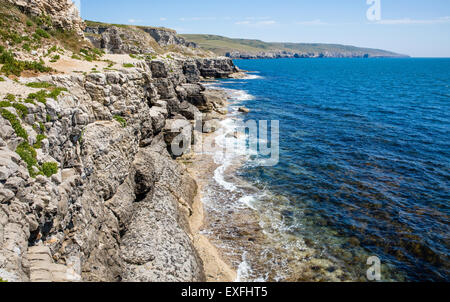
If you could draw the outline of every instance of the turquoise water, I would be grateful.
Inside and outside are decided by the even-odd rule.
[[[285,201],[278,213],[288,228],[289,234],[301,238],[308,246],[320,251],[320,255],[348,271],[357,280],[362,278],[367,267],[365,261],[371,255],[378,256],[383,264],[383,280],[432,281],[450,281],[449,240],[450,159],[450,59],[282,59],[278,60],[236,60],[235,64],[245,70],[252,71],[253,79],[221,81],[222,87],[243,91],[252,96],[241,103],[252,111],[245,119],[280,121],[280,163],[274,167],[245,166],[238,171],[240,176],[259,188],[283,197]],[[265,207],[277,207],[278,202],[265,198]]]

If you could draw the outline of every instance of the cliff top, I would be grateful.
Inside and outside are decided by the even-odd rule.
[[[174,34],[178,34],[175,30],[163,27],[143,26],[134,25],[116,24],[107,23],[96,21],[86,20],[84,21],[87,27],[116,27],[127,28],[134,29],[132,28],[145,29],[152,29],[166,31]]]

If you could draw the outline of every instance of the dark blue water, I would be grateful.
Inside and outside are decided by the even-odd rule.
[[[242,69],[256,72],[260,79],[223,82],[223,86],[246,91],[255,97],[244,105],[252,110],[247,119],[280,121],[280,163],[274,167],[246,167],[240,173],[244,178],[289,198],[293,210],[285,210],[282,214],[286,220],[302,219],[303,226],[292,231],[305,238],[306,243],[319,249],[331,259],[345,263],[348,269],[364,268],[366,259],[360,255],[375,255],[380,258],[390,279],[416,281],[450,281],[449,240],[450,191],[450,59],[283,59],[279,60],[236,60],[235,64]]]

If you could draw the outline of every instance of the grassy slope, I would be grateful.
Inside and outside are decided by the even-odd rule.
[[[398,56],[395,53],[387,51],[376,49],[360,48],[351,46],[332,44],[318,44],[296,43],[269,43],[258,40],[238,39],[233,39],[221,36],[211,35],[186,34],[182,36],[188,40],[196,43],[201,47],[214,52],[220,55],[224,55],[226,52],[237,51],[253,53],[275,51],[279,50],[306,53],[318,53],[327,51],[332,52],[337,52],[341,53],[350,52],[367,53],[373,56]]]

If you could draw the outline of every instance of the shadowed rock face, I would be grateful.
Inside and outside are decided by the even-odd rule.
[[[39,176],[31,178],[26,165],[14,150],[24,140],[15,134],[9,121],[0,116],[0,277],[7,280],[28,281],[56,280],[61,281],[204,281],[202,263],[192,245],[187,219],[192,213],[192,203],[197,187],[184,168],[173,160],[168,138],[173,134],[171,124],[177,121],[189,126],[200,113],[192,100],[199,97],[202,114],[213,114],[226,96],[207,90],[195,80],[202,74],[226,76],[234,70],[231,60],[218,58],[199,62],[192,59],[188,61],[140,61],[135,68],[85,75],[55,75],[21,80],[25,82],[44,81],[68,89],[55,100],[48,99],[46,104],[23,103],[29,110],[20,122],[29,134],[28,143],[33,146],[42,127],[46,136],[37,152],[37,163],[54,162],[58,164],[58,172],[51,177]],[[114,116],[120,116],[126,121],[126,125],[116,122]],[[4,108],[14,113],[14,108]]]
[[[83,30],[85,26],[83,21],[79,15],[78,9],[71,0],[6,0],[9,2],[17,6],[25,13],[32,16],[40,16],[44,15],[50,17],[54,27],[69,30],[74,30],[81,37],[83,37]]]

